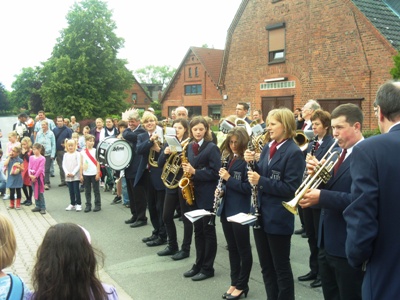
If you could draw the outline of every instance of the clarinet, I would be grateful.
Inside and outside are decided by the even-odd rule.
[[[257,218],[253,226],[254,229],[260,229],[260,224],[259,226],[258,218],[260,215],[258,205],[258,190],[257,185],[253,184],[251,184],[251,204],[254,209],[254,214]],[[255,168],[255,163],[256,162],[252,161],[247,163],[247,170],[250,171],[254,172]],[[252,151],[256,150],[254,146],[250,141],[248,146],[248,150]]]
[[[223,183],[223,179],[224,178],[220,177],[217,185],[216,190],[220,191],[219,192],[217,197],[216,195],[214,198],[212,213],[211,218],[208,224],[210,225],[214,225],[215,227],[215,216],[217,212],[223,198],[224,197],[219,196],[221,194]],[[226,156],[221,158],[221,167],[225,169],[227,168],[227,166],[229,154]]]
[[[311,151],[310,153],[306,155],[306,163],[309,157],[313,157],[315,152],[316,145],[318,141],[318,135],[317,135],[313,138]],[[303,181],[308,177],[307,168],[306,166],[303,174]]]

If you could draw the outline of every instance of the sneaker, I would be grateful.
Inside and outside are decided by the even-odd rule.
[[[67,206],[65,210],[68,211],[75,210],[75,206],[74,206],[70,204],[70,205]]]
[[[81,211],[82,210],[82,206],[80,205],[76,205],[75,208],[76,211]]]
[[[46,189],[44,190],[49,190],[50,186],[49,188],[49,185],[45,184],[44,188]]]
[[[41,215],[46,214],[46,210],[45,209],[42,209],[40,210],[40,214],[43,214]]]
[[[4,200],[9,200],[10,199],[10,195],[8,194],[4,194],[3,199]]]
[[[105,187],[105,183],[104,182],[100,182],[100,187],[103,188]]]
[[[121,196],[117,196],[113,199],[112,204],[116,204],[122,202],[122,197]]]

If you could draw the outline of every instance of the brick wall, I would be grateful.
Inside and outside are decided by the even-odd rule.
[[[271,0],[250,0],[233,32],[229,49],[225,49],[229,53],[223,85],[223,94],[229,95],[223,106],[223,116],[234,113],[237,101],[250,102],[252,107],[261,109],[261,97],[294,96],[294,107],[300,107],[309,99],[358,98],[363,98],[362,107],[366,116],[364,128],[376,128],[376,121],[373,116],[372,106],[378,86],[392,77],[389,72],[393,65],[392,57],[397,52],[355,6],[350,0],[310,0],[306,1],[286,0],[273,4]],[[264,27],[285,21],[286,29],[286,63],[268,65],[268,32]],[[264,91],[260,91],[260,85],[266,78],[285,77],[296,82],[296,88]]]

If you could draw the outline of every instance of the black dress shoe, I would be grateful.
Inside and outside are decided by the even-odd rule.
[[[305,232],[305,230],[303,227],[299,229],[294,231],[294,234],[299,235]]]
[[[60,187],[65,186],[66,186],[66,183],[60,183],[58,186]]]
[[[24,203],[22,203],[26,206],[28,206],[32,205],[32,202],[30,201],[24,201]]]
[[[135,223],[137,219],[134,217],[129,218],[131,219],[125,220],[125,224],[131,224]]]
[[[317,274],[313,273],[314,272],[310,272],[305,275],[301,276],[298,277],[299,282],[300,281],[308,281],[315,280],[317,278]]]
[[[158,236],[153,234],[151,236],[143,238],[142,240],[145,244],[146,243],[150,241],[152,241],[158,238]]]
[[[178,249],[171,248],[170,246],[167,246],[164,250],[157,252],[157,255],[162,256],[174,255],[174,254],[178,252]]]
[[[143,226],[147,225],[147,220],[138,220],[129,226],[132,228],[134,228]]]
[[[209,274],[209,275],[199,272],[201,273],[199,273],[195,275],[191,278],[193,282],[194,281],[199,281],[204,280],[210,278],[214,276],[214,274]]]
[[[166,243],[166,240],[159,237],[157,237],[157,239],[150,241],[146,242],[146,245],[150,247],[158,246],[162,245]]]
[[[181,260],[186,258],[190,256],[190,253],[187,251],[181,250],[179,251],[171,257],[174,260]]]
[[[241,297],[243,293],[246,299],[247,297],[247,295],[249,291],[249,288],[245,288],[247,289],[242,290],[239,294],[235,296],[231,294],[226,297],[226,299],[230,300],[234,300],[242,298]]]
[[[87,213],[91,211],[91,207],[86,207],[84,211],[86,213]]]
[[[222,295],[222,299],[226,299],[227,297],[231,295],[230,293],[226,292]]]
[[[310,287],[313,288],[321,287],[322,285],[321,279],[317,277],[311,284],[310,282]]]
[[[201,271],[197,269],[195,265],[193,265],[191,269],[183,274],[183,276],[187,278],[192,277],[199,273]]]
[[[93,212],[97,212],[101,210],[101,207],[95,207],[93,210]]]

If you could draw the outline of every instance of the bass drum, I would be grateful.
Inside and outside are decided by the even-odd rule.
[[[124,140],[119,139],[114,137],[107,137],[98,144],[96,152],[96,157],[100,164],[107,166],[114,170],[118,171],[123,170],[129,166],[132,156],[132,149],[129,143]]]

